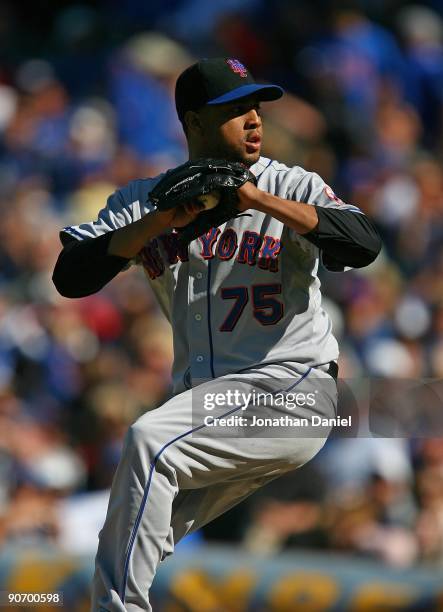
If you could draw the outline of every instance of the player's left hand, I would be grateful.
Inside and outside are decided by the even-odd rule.
[[[238,207],[239,201],[238,190],[247,182],[256,183],[256,178],[244,163],[222,159],[202,158],[204,159],[192,160],[168,172],[164,176],[149,194],[151,202],[155,204],[158,211],[165,211],[178,206],[191,206],[191,210],[186,211],[196,214],[196,218],[184,227],[179,236],[179,241],[185,246],[212,227],[217,227],[238,215],[240,211]],[[218,204],[207,210],[199,211],[194,209],[194,204],[200,196],[210,196],[215,193],[220,197]]]

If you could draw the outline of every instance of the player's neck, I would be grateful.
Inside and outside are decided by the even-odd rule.
[[[215,157],[213,155],[199,147],[194,144],[189,143],[188,148],[188,157],[189,161],[201,158]]]

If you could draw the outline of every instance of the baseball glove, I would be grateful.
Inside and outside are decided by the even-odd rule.
[[[195,201],[199,197],[215,191],[220,197],[218,204],[213,208],[199,213],[193,221],[183,228],[179,228],[178,239],[182,246],[186,246],[211,228],[216,227],[239,215],[237,189],[249,180],[257,185],[256,179],[245,164],[221,159],[204,158],[190,161],[167,172],[149,194],[150,201],[156,206],[157,210],[164,211],[183,204]]]

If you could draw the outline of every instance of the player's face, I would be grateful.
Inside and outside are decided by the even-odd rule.
[[[260,103],[255,97],[249,97],[224,104],[206,106],[199,112],[202,127],[200,144],[205,155],[226,158],[244,162],[249,166],[257,162],[260,156],[263,131],[261,118]]]

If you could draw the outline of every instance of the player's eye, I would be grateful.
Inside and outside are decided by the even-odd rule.
[[[256,111],[259,116],[261,116],[261,109],[259,104],[254,105],[252,106],[249,104],[241,104],[234,106],[230,107],[229,111],[229,115],[233,117],[240,116],[248,113],[252,108]]]

